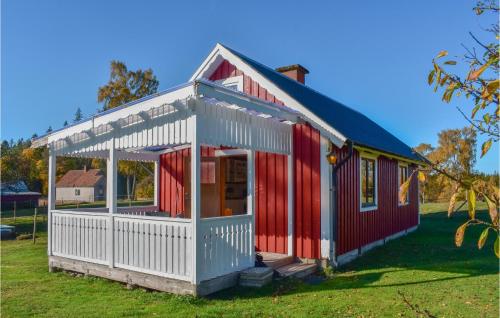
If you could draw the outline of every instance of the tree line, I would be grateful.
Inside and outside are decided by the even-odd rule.
[[[490,173],[486,173],[475,170],[475,166],[477,161],[477,140],[476,131],[471,127],[466,127],[459,129],[448,129],[441,131],[438,135],[438,141],[436,146],[426,143],[422,143],[413,149],[435,164],[437,169],[445,171],[461,179],[466,178],[479,179],[492,186],[498,185],[500,179],[497,171]],[[441,173],[436,170],[429,170],[426,174],[425,180],[420,181],[420,199],[422,203],[429,202],[448,202],[456,191],[458,185],[456,181]],[[465,192],[462,191],[457,194],[456,201],[462,201],[465,199]]]

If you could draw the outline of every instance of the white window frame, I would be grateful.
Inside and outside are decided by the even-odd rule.
[[[399,200],[399,189],[401,185],[400,182],[401,176],[401,172],[400,168],[402,167],[406,167],[407,174],[406,179],[407,180],[408,180],[410,173],[409,169],[409,165],[407,163],[399,161],[398,164],[398,183],[397,181],[398,186],[397,188],[398,206],[405,206],[409,204],[410,202],[410,194],[408,190],[406,197],[406,202],[402,204],[401,203]]]
[[[226,78],[226,79],[218,80],[215,82],[223,86],[225,86],[227,87],[236,85],[238,91],[243,92],[243,75],[238,75],[240,76],[235,76]]]
[[[74,191],[75,191],[74,195],[77,196],[81,196],[81,192],[79,188],[75,188]]]
[[[359,160],[359,202],[360,212],[364,212],[373,211],[378,209],[378,155],[373,154],[369,153],[360,153]],[[370,206],[363,207],[362,198],[362,178],[361,167],[362,159],[369,159],[374,160],[375,177],[374,182],[374,205]]]

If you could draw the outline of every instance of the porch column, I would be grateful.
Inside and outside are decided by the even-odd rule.
[[[159,211],[159,191],[160,179],[159,181],[160,175],[160,157],[158,157],[154,163],[154,206],[156,206],[158,211]]]
[[[321,258],[326,259],[332,259],[333,255],[331,255],[334,247],[334,242],[331,242],[331,234],[334,229],[332,229],[332,204],[331,200],[332,190],[332,165],[330,165],[327,159],[327,155],[329,152],[329,140],[321,135],[320,148],[320,160],[321,182],[321,254]]]
[[[288,181],[287,191],[288,199],[288,204],[287,208],[288,216],[287,214],[288,224],[288,240],[287,238],[288,246],[287,248],[289,257],[294,255],[294,241],[295,237],[294,232],[294,192],[295,184],[293,170],[294,172],[293,151],[292,149],[291,153],[287,157]]]
[[[56,160],[57,158],[52,149],[49,148],[48,171],[48,205],[47,209],[48,217],[48,237],[47,252],[50,257],[52,254],[52,237],[51,233],[52,217],[52,212],[55,208],[56,202],[56,190],[55,186],[56,178]]]
[[[251,220],[252,224],[250,239],[250,251],[252,258],[254,258],[255,248],[255,213],[254,209],[255,187],[255,175],[254,171],[255,167],[254,160],[255,152],[252,150],[248,150],[247,161],[247,213],[252,216]]]
[[[114,267],[114,223],[114,218],[113,214],[115,214],[117,210],[117,156],[115,148],[115,141],[113,137],[110,142],[109,150],[109,154],[107,160],[107,172],[106,203],[109,213],[108,227],[107,236],[107,250],[109,263],[109,267]]]
[[[200,146],[199,139],[200,127],[198,127],[200,123],[195,114],[192,119],[192,129],[191,156],[191,211],[192,233],[192,283],[197,285],[200,281],[201,263],[200,259],[202,255],[200,248],[202,243],[197,241],[202,238],[199,236],[200,230],[201,208],[200,201],[201,203],[200,180],[201,169],[200,160],[201,160],[200,153]]]

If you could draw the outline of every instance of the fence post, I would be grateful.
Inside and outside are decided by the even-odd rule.
[[[14,221],[14,225],[16,225],[16,205],[17,201],[14,201],[14,208],[13,213]]]
[[[36,242],[36,230],[37,214],[37,208],[34,209],[34,213],[33,230],[33,244],[37,243]]]

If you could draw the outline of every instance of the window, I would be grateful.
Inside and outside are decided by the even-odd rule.
[[[75,189],[75,196],[80,196],[80,189]]]
[[[361,191],[360,195],[361,201],[361,211],[373,210],[377,208],[377,184],[376,159],[374,158],[361,157],[360,172],[361,179],[360,182]]]
[[[399,183],[398,192],[402,184],[408,180],[408,167],[409,166],[400,164],[398,167],[398,173]],[[407,192],[406,197],[406,201],[402,204],[403,203],[399,202],[400,205],[405,205],[409,203],[409,192]]]
[[[243,76],[241,75],[239,76],[235,76],[231,77],[221,80],[216,81],[217,83],[222,85],[230,89],[237,91],[243,91]]]

